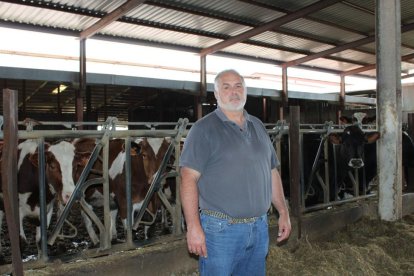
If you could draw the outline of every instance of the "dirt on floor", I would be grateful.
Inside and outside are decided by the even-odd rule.
[[[267,262],[267,275],[327,275],[331,276],[338,275],[414,275],[414,214],[404,217],[401,221],[393,222],[388,222],[377,219],[364,218],[356,223],[348,226],[343,230],[336,233],[329,237],[319,241],[309,241],[305,236],[299,241],[288,241],[294,244],[286,247],[270,246]]]

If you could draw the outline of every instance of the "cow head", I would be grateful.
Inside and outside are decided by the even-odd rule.
[[[74,139],[72,143],[74,147],[75,151],[75,152],[72,164],[72,172],[73,178],[75,182],[76,183],[79,179],[83,170],[86,166],[93,151],[96,145],[96,139],[88,138],[76,138],[78,139]]]
[[[61,141],[48,147],[47,151],[45,152],[46,156],[46,175],[51,184],[60,188],[57,191],[59,200],[64,204],[66,204],[74,191],[75,187],[72,172],[72,164],[74,157],[74,146],[69,142],[65,141]]]
[[[358,112],[353,114],[352,118],[345,116],[341,116],[339,119],[342,124],[356,124],[360,125],[365,124],[370,124],[375,123],[376,119],[376,116],[367,117],[367,115],[366,113]]]
[[[148,178],[148,183],[151,184],[155,174],[156,173],[158,168],[157,167],[156,156],[153,149],[146,138],[143,138],[139,143],[140,148],[141,150],[139,156],[139,157],[143,159],[143,161],[145,173]]]
[[[379,132],[364,133],[358,125],[352,125],[345,128],[342,134],[335,133],[331,133],[328,138],[331,143],[336,145],[340,145],[339,157],[341,161],[351,168],[360,168],[364,166],[363,156],[364,150],[364,145],[372,143],[380,138]]]
[[[57,195],[59,201],[66,205],[74,190],[74,185],[71,172],[72,170],[73,149],[70,143],[65,141],[63,141],[53,145],[45,144],[45,174],[46,180],[49,186],[49,189],[52,193]],[[39,166],[37,143],[31,140],[27,140],[19,145],[20,153],[20,157],[18,167],[22,164],[24,157],[28,154],[28,158],[34,167],[38,168]]]

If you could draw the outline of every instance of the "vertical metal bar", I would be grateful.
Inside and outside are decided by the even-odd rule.
[[[325,164],[325,175],[324,182],[325,186],[324,193],[325,191],[324,198],[324,203],[328,203],[330,200],[330,195],[331,191],[330,190],[330,173],[329,166],[330,162],[329,157],[329,143],[327,139],[326,139],[324,143],[324,159],[326,160],[324,166]]]
[[[365,165],[362,169],[362,195],[366,195],[367,193],[367,187],[368,183],[366,183],[366,168]]]
[[[267,113],[267,99],[268,98],[264,97],[262,99],[262,110],[263,122],[267,123],[266,122],[268,121],[267,116],[268,118]]]
[[[57,95],[56,101],[57,99],[57,111],[59,119],[60,120],[62,120],[62,114],[61,105],[61,101],[60,92],[61,94],[60,88],[60,84],[58,84],[57,89],[57,93],[56,97]]]
[[[109,196],[110,198],[109,181],[109,137],[105,135],[102,140],[104,145],[103,150],[103,178],[104,179],[103,186],[104,208],[104,214],[105,236],[101,235],[101,244],[100,249],[106,249],[110,248],[111,244],[111,224],[110,203]]]
[[[280,120],[283,120],[284,118],[285,109],[286,109],[288,101],[288,80],[287,67],[283,66],[282,69],[282,79],[281,104],[279,114]]]
[[[339,119],[342,114],[342,110],[343,112],[345,109],[345,76],[341,75],[340,78],[340,88],[339,99],[339,103],[338,115],[337,117],[339,123]]]
[[[81,39],[80,42],[80,61],[79,82],[79,88],[76,94],[76,117],[78,122],[82,122],[83,120],[83,97],[85,93],[86,83],[87,83],[86,78],[86,39]],[[80,128],[78,129],[82,129],[82,125],[78,127]]]
[[[300,162],[300,184],[301,192],[300,190],[301,196],[302,206],[305,207],[305,185],[306,185],[305,182],[304,167],[304,162],[303,143],[304,139],[303,135],[305,134],[301,133],[299,138],[299,142],[300,148],[299,146]],[[289,147],[290,149],[290,145],[289,143]]]
[[[108,115],[107,99],[107,85],[104,85],[104,116],[105,120],[108,116],[107,113]]]
[[[207,82],[206,77],[207,79],[206,61],[206,57],[207,56],[204,55],[200,56],[200,97],[205,100],[205,99],[207,95]]]
[[[175,178],[176,182],[176,186],[175,203],[176,201],[173,217],[173,234],[178,235],[182,234],[182,226],[181,228],[183,221],[182,222],[181,203],[181,199],[179,195],[180,194],[181,184],[181,178],[178,174]],[[178,142],[175,147],[175,160],[174,165],[178,173],[179,171],[179,162],[181,147],[181,141],[178,141]]]
[[[197,119],[203,118],[202,103],[206,101],[207,93],[207,82],[206,77],[207,79],[206,61],[206,57],[207,56],[204,55],[200,56],[200,93],[198,98],[197,96],[197,103],[196,107],[197,111]]]
[[[40,218],[41,240],[41,254],[40,258],[44,261],[48,261],[47,244],[47,217],[46,194],[45,171],[45,154],[44,139],[39,137],[38,142],[38,162],[39,184],[39,198],[40,212],[39,214]]]
[[[92,98],[91,100],[92,94],[92,89],[90,85],[88,86],[86,86],[85,90],[86,108],[86,115],[84,119],[84,120],[88,121],[92,121]]]
[[[334,171],[333,174],[333,183],[334,191],[333,190],[334,199],[332,200],[337,201],[338,199],[338,185],[337,176],[338,178],[337,165],[338,160],[337,157],[337,149],[336,145],[332,145],[333,157],[333,163],[332,161]]]
[[[26,118],[27,111],[26,100],[26,93],[27,91],[26,80],[23,80],[22,83],[22,101],[21,112],[22,118]]]
[[[18,91],[7,89],[3,89],[3,108],[4,122],[3,126],[4,138],[4,142],[2,164],[2,185],[4,205],[8,230],[12,251],[12,257],[13,275],[23,275],[23,267],[20,250],[19,237],[19,223],[17,177],[17,152],[18,130]]]
[[[128,247],[132,247],[133,243],[132,232],[132,216],[133,218],[132,209],[132,201],[131,180],[131,153],[130,155],[131,149],[131,141],[130,137],[126,137],[128,138],[125,138],[125,154],[126,152],[125,161],[125,174],[126,180],[125,178],[126,184],[125,182],[126,188],[126,193],[127,215],[127,219],[126,223],[127,229],[126,228],[127,234],[127,245]]]

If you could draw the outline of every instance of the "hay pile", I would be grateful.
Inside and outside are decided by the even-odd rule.
[[[414,275],[414,215],[410,215],[397,222],[387,222],[365,218],[324,240],[315,242],[310,242],[303,238],[295,246],[283,247],[271,246],[267,261],[267,275],[330,275]]]

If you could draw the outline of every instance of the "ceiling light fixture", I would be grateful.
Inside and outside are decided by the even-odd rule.
[[[55,88],[52,92],[52,94],[58,94],[58,90],[61,94],[67,87],[68,86],[61,84],[60,83],[59,87]]]

